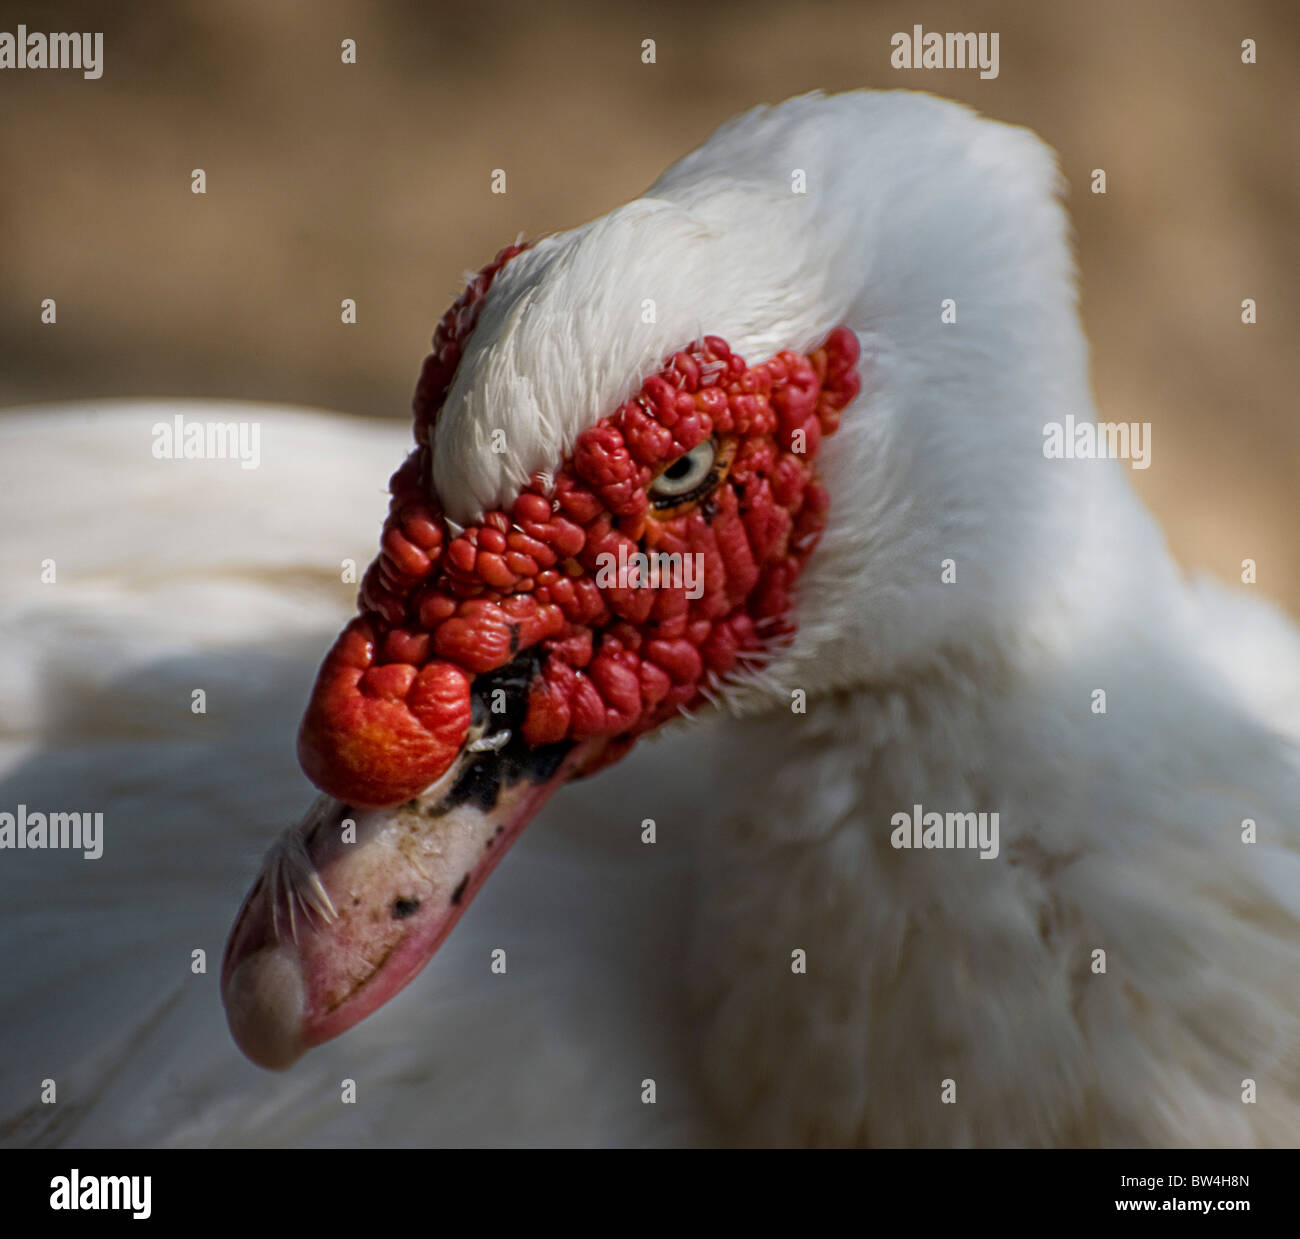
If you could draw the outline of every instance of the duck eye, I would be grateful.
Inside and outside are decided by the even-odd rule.
[[[701,488],[711,484],[717,448],[713,439],[706,439],[689,452],[680,457],[665,468],[655,479],[649,488],[656,507],[673,506]]]

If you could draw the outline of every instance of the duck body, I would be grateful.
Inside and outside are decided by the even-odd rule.
[[[720,686],[718,706],[637,745],[616,767],[566,788],[543,810],[420,981],[355,1029],[272,1078],[240,1060],[213,1014],[213,977],[189,970],[192,950],[214,952],[254,856],[303,797],[287,740],[324,633],[347,611],[338,562],[363,556],[384,504],[374,484],[401,459],[400,431],[388,426],[263,408],[262,468],[179,470],[132,451],[158,406],[11,415],[4,429],[19,476],[38,476],[56,435],[74,448],[52,475],[70,497],[45,537],[70,548],[59,588],[19,587],[10,637],[6,717],[32,720],[7,752],[7,799],[57,799],[70,780],[107,806],[103,862],[8,857],[14,922],[39,943],[5,978],[11,1032],[30,1077],[6,1080],[7,1137],[17,1143],[1147,1145],[1289,1144],[1300,1138],[1300,874],[1297,822],[1300,637],[1268,604],[1182,578],[1117,461],[1048,459],[1042,448],[1048,423],[1095,420],[1054,159],[1033,136],[924,95],[863,93],[798,99],[736,119],[663,176],[640,201],[514,257],[486,302],[437,424],[433,477],[450,518],[470,520],[569,451],[581,430],[684,341],[715,332],[749,360],[812,347],[842,325],[860,342],[862,390],[819,459],[831,509],[794,599],[794,636],[761,669]],[[994,848],[899,847],[898,820],[969,813],[997,826]],[[608,330],[630,289],[659,308],[652,339]],[[510,409],[510,451],[495,461],[473,447],[499,409]],[[57,1110],[31,1103],[37,1073],[68,1081]],[[221,684],[206,717],[189,714],[191,691]],[[95,520],[118,494],[134,497],[111,524]],[[340,1103],[340,1080],[357,1080],[363,1104]],[[238,514],[215,535],[210,512]]]

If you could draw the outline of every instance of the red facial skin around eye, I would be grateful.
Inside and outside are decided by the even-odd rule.
[[[322,789],[349,803],[378,807],[418,795],[450,767],[467,738],[472,677],[499,669],[530,649],[538,655],[522,730],[531,745],[614,736],[601,761],[623,753],[635,737],[705,700],[710,686],[792,635],[790,612],[794,585],[825,524],[828,498],[814,471],[818,450],[860,388],[854,333],[838,327],[809,355],[786,351],[750,367],[719,338],[710,336],[673,355],[634,397],[581,434],[548,490],[539,476],[504,510],[456,533],[429,493],[429,435],[492,277],[523,247],[510,247],[478,275],[439,325],[414,398],[416,448],[394,475],[379,555],[367,572],[359,596],[360,617],[346,628],[322,666],[302,727],[298,749],[305,771]],[[727,444],[731,464],[714,489],[683,510],[655,511],[647,491],[658,472],[711,436]],[[626,556],[637,552],[699,555],[701,595],[693,599],[681,578],[655,588],[604,583],[600,566],[617,561],[621,545]]]

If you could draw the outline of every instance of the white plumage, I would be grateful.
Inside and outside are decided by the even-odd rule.
[[[923,95],[805,97],[737,119],[663,176],[644,199],[515,258],[494,285],[437,429],[435,481],[452,517],[467,520],[561,460],[578,432],[622,400],[666,354],[701,332],[721,335],[751,362],[849,324],[862,342],[863,393],[821,455],[832,524],[799,584],[797,640],[762,674],[727,694],[732,713],[641,745],[613,771],[566,789],[542,812],[420,981],[356,1030],[272,1078],[240,1059],[220,1018],[215,973],[222,937],[259,853],[308,794],[293,758],[293,727],[317,659],[352,604],[339,561],[367,562],[408,428],[262,408],[193,405],[193,418],[263,422],[263,467],[153,461],[148,429],[175,406],[113,405],[9,415],[0,425],[7,473],[5,571],[12,588],[0,668],[6,736],[2,806],[104,809],[105,859],[4,854],[12,964],[3,976],[6,1134],[13,1143],[637,1143],[1252,1144],[1300,1140],[1300,883],[1296,821],[1300,638],[1260,602],[1183,582],[1117,463],[1043,459],[1044,423],[1094,418],[1054,162],[1036,138]],[[1001,856],[892,849],[890,817],[916,804],[941,811],[998,811]],[[489,973],[487,952],[500,945],[511,958],[505,977]],[[44,1077],[59,1080],[58,1107],[35,1103]],[[358,1080],[358,1105],[339,1103],[342,1078]],[[208,975],[190,974],[193,949],[208,951]],[[642,819],[656,819],[659,843],[640,844]],[[208,691],[208,714],[190,713],[192,689]],[[39,583],[44,558],[58,562],[58,584]],[[807,951],[808,974],[791,973],[793,949]],[[807,714],[790,712],[793,689],[809,694]],[[510,452],[481,450],[504,427]]]

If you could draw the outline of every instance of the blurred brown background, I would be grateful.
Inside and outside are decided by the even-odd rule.
[[[1295,535],[1300,423],[1294,415],[1297,372],[1294,242],[1300,186],[1296,92],[1300,4],[1259,2],[913,3],[813,0],[734,4],[406,3],[228,1],[135,5],[4,3],[0,30],[104,31],[104,73],[96,82],[72,72],[0,72],[0,405],[103,396],[232,396],[403,417],[430,332],[462,276],[515,237],[575,226],[640,193],[664,167],[739,109],[815,88],[914,87],[965,100],[993,117],[1031,126],[1059,151],[1069,188],[1101,416],[1153,422],[1153,467],[1133,477],[1164,523],[1181,562],[1235,581],[1243,556],[1259,560],[1261,588],[1300,614],[1300,540]],[[1001,76],[890,68],[890,35],[919,23],[928,31],[998,31]],[[358,325],[339,323],[341,298],[358,300]],[[1240,324],[1242,298],[1257,299],[1259,325]],[[57,327],[38,321],[44,297],[58,300]],[[1107,196],[1088,192],[1091,169],[1107,170]],[[509,193],[490,194],[491,169],[506,169]],[[1258,64],[1241,64],[1241,39],[1257,40]],[[207,196],[189,192],[194,167],[207,171]],[[358,64],[340,63],[342,39],[357,40]],[[641,64],[641,39],[657,40],[657,64]]]

